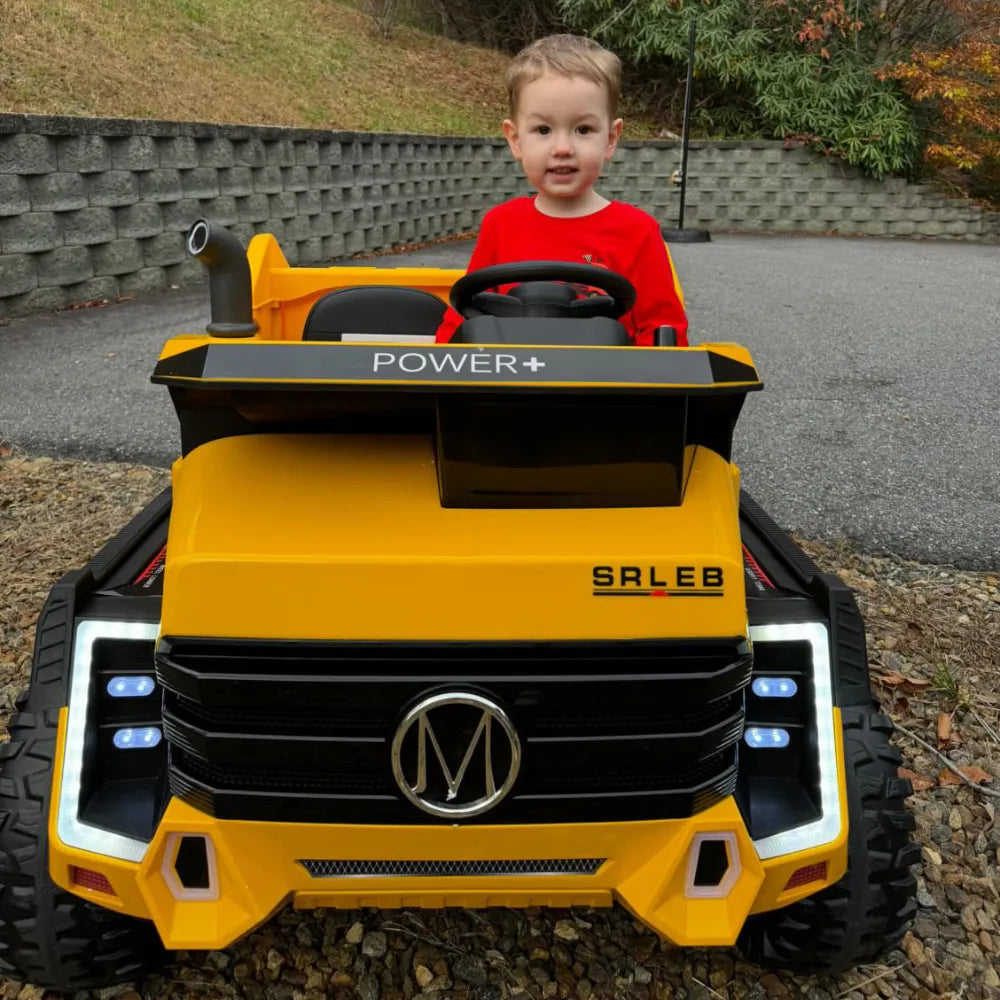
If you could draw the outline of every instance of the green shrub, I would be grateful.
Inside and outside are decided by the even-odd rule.
[[[848,16],[842,0],[559,0],[560,14],[571,27],[591,35],[636,68],[645,67],[654,78],[667,63],[674,71],[687,64],[689,23],[697,25],[698,127],[709,134],[796,139],[824,152],[837,155],[878,178],[888,173],[911,174],[918,166],[921,142],[910,106],[894,81],[878,79],[875,74],[883,56],[877,31]]]

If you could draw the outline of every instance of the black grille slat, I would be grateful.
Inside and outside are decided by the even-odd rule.
[[[323,860],[315,859],[298,861],[314,878],[387,877],[440,877],[532,875],[594,875],[607,859],[581,858],[580,859],[439,861],[418,860],[378,861],[354,860]]]
[[[456,643],[358,643],[167,639],[157,649],[157,677],[164,690],[165,736],[171,748],[171,791],[221,818],[360,823],[442,823],[405,800],[392,774],[389,748],[401,716],[416,699],[436,690],[473,690],[499,702],[509,714],[522,743],[522,767],[510,795],[482,817],[462,822],[504,823],[651,819],[690,815],[733,793],[736,749],[744,724],[743,692],[750,679],[751,657],[746,642],[677,641]]]
[[[333,642],[299,643],[263,640],[207,640],[167,638],[157,655],[164,655],[164,644],[175,661],[194,660],[203,672],[241,671],[252,664],[260,674],[275,670],[287,674],[302,672],[308,667],[321,675],[336,667],[342,674],[350,663],[369,664],[364,674],[373,674],[370,664],[386,664],[392,674],[409,673],[420,676],[436,672],[427,668],[453,664],[452,678],[465,677],[478,664],[514,665],[527,672],[534,663],[547,668],[559,662],[569,662],[579,674],[589,663],[616,665],[615,673],[630,673],[619,668],[623,662],[639,665],[648,673],[653,664],[667,660],[674,669],[693,673],[700,664],[713,659],[728,663],[736,651],[730,643],[686,643],[679,641],[643,640],[596,642],[508,642],[491,645],[482,643]],[[505,668],[500,675],[507,676],[512,672]]]
[[[176,765],[202,782],[219,788],[234,789],[273,789],[286,792],[315,792],[321,794],[349,794],[360,795],[385,791],[387,786],[385,780],[375,776],[336,772],[323,775],[298,775],[293,788],[289,787],[289,777],[286,771],[251,770],[221,767],[195,759],[182,751],[182,756],[175,758]]]

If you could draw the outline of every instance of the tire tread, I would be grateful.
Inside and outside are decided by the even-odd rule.
[[[32,686],[15,698],[15,713],[8,722],[10,741],[0,746],[0,971],[13,979],[57,992],[70,993],[132,981],[163,960],[165,953],[153,923],[106,909],[56,887],[48,872],[47,822],[59,712],[64,702],[64,647],[67,633],[66,608],[51,600],[39,624]]]
[[[915,912],[916,880],[909,867],[919,859],[920,849],[909,837],[916,824],[904,801],[913,792],[910,781],[897,777],[901,755],[889,742],[893,727],[890,718],[871,708],[843,708],[842,713],[849,804],[848,867],[844,877],[827,889],[782,909],[750,917],[741,934],[738,946],[749,960],[795,970],[837,972],[873,961],[898,946]]]

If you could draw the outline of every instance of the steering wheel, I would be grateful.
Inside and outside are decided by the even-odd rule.
[[[618,318],[633,307],[636,295],[635,288],[625,276],[602,267],[561,261],[522,261],[489,266],[466,274],[453,285],[449,296],[452,307],[465,318],[473,310],[503,316],[556,315],[584,317],[600,314]],[[556,282],[578,283],[603,289],[608,294],[592,299],[576,299],[573,290]],[[505,295],[489,293],[485,290],[496,286],[520,283],[520,287]]]

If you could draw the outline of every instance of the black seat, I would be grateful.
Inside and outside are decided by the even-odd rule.
[[[429,292],[397,286],[358,286],[331,291],[315,302],[305,321],[302,337],[302,341],[340,341],[343,334],[434,335],[442,322],[447,304]]]

